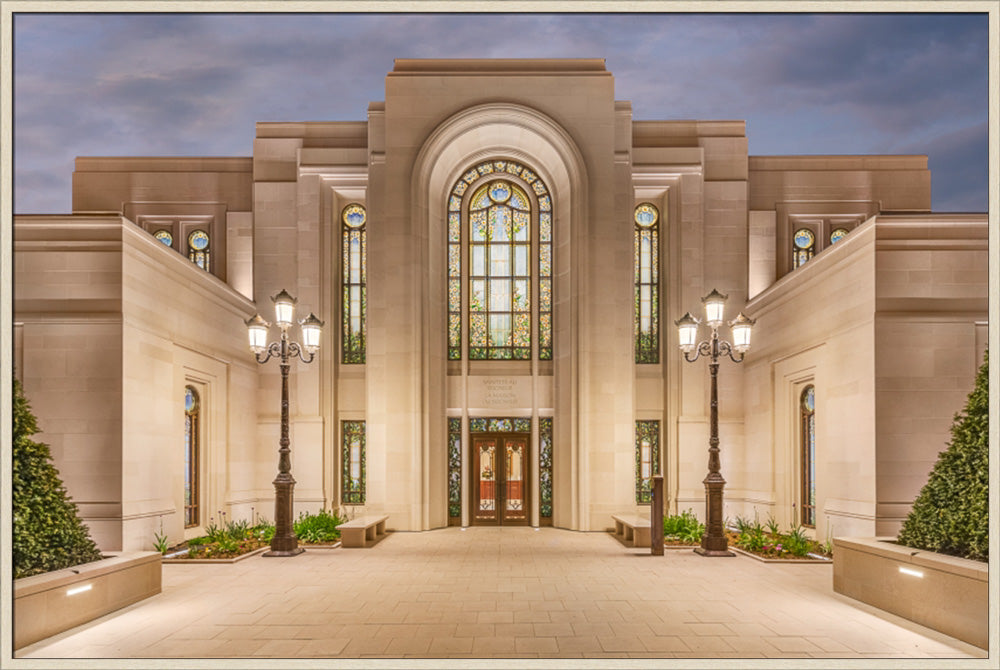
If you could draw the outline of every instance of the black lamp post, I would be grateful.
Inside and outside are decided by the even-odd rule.
[[[731,556],[723,526],[723,490],[725,481],[720,472],[718,424],[717,377],[720,356],[728,355],[736,364],[743,361],[745,352],[749,349],[751,330],[755,322],[741,313],[729,324],[732,330],[733,344],[718,338],[718,328],[723,322],[724,307],[727,297],[714,289],[701,300],[705,304],[706,316],[705,322],[711,329],[711,338],[696,344],[699,321],[687,313],[675,323],[679,330],[680,347],[687,362],[694,362],[701,356],[711,356],[709,365],[711,376],[710,411],[709,472],[703,481],[706,491],[706,510],[707,516],[706,531],[696,552],[704,556]]]
[[[271,298],[275,305],[276,323],[280,329],[280,340],[266,345],[269,325],[258,313],[245,322],[248,329],[250,347],[258,363],[263,364],[273,357],[279,357],[282,382],[281,411],[281,434],[279,444],[279,471],[273,482],[275,489],[275,533],[271,543],[271,550],[262,555],[267,557],[280,556],[294,556],[304,551],[298,544],[293,529],[293,492],[295,481],[290,472],[290,441],[288,435],[288,373],[290,365],[289,359],[297,356],[305,363],[310,363],[319,347],[322,322],[312,313],[300,323],[302,331],[302,344],[289,340],[287,331],[292,324],[297,300],[284,290]]]

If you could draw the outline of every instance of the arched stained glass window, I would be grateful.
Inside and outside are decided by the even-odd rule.
[[[816,444],[815,423],[815,390],[813,385],[808,385],[802,392],[800,398],[801,438],[801,478],[802,482],[801,495],[801,525],[809,527],[815,527],[816,519],[815,507],[816,503],[815,482]]]
[[[463,174],[452,189],[448,204],[448,354],[449,360],[461,360],[462,354],[463,316],[467,316],[469,358],[478,360],[531,359],[533,313],[536,319],[538,357],[542,360],[552,360],[552,202],[547,187],[534,172],[513,161],[493,160],[481,164]],[[467,281],[467,310],[463,315],[463,280]],[[468,265],[463,273],[463,257],[468,257]],[[468,197],[467,192],[474,187],[475,191]]]
[[[636,207],[634,214],[634,279],[635,283],[634,306],[635,362],[642,364],[659,363],[659,305],[658,296],[659,274],[659,242],[658,237],[659,213],[656,207],[648,202]]]
[[[184,506],[185,529],[200,525],[199,500],[199,492],[200,410],[200,401],[197,391],[190,386],[185,386],[185,449]]]
[[[830,243],[833,244],[839,241],[848,234],[849,231],[845,228],[837,228],[831,232],[830,239]]]
[[[173,240],[173,235],[167,230],[162,229],[154,232],[154,238],[156,239],[168,247],[172,246]]]
[[[204,270],[209,271],[210,267],[210,239],[208,234],[202,230],[195,230],[188,235],[188,251],[189,259]]]
[[[357,203],[346,206],[342,214],[342,362],[346,364],[355,364],[366,363],[366,308],[367,304],[366,289],[366,209]]]
[[[806,228],[801,228],[795,232],[793,239],[793,268],[798,268],[813,257],[815,249],[815,236],[813,232]]]

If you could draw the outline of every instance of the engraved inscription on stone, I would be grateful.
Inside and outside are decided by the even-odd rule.
[[[518,395],[515,388],[516,380],[508,378],[487,378],[482,381],[485,387],[484,404],[488,407],[511,407],[517,404]]]

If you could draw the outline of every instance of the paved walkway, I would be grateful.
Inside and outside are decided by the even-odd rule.
[[[255,557],[230,565],[163,565],[163,593],[87,625],[23,649],[17,657],[43,658],[358,657],[489,658],[505,657],[618,658],[984,658],[984,651],[833,593],[831,565],[768,565],[746,557],[707,559],[688,551],[668,551],[664,558],[625,548],[608,534],[525,528],[451,528],[421,533],[394,533],[371,549],[314,550],[288,559]]]

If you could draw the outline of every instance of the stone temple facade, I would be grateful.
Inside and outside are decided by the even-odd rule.
[[[617,512],[649,514],[648,476],[663,473],[668,513],[689,509],[704,517],[709,425],[709,376],[706,362],[685,363],[674,322],[687,311],[702,319],[702,297],[714,289],[728,296],[726,320],[740,312],[757,321],[745,362],[720,364],[718,404],[726,514],[802,526],[817,538],[895,533],[947,439],[951,418],[964,402],[987,344],[987,215],[932,213],[926,156],[749,156],[744,121],[633,120],[630,102],[615,100],[614,79],[601,59],[586,60],[398,60],[386,79],[384,101],[370,102],[365,121],[258,122],[251,157],[80,157],[75,164],[72,214],[15,216],[14,364],[70,492],[103,549],[148,549],[160,527],[174,542],[200,534],[211,520],[273,515],[280,413],[278,365],[255,363],[244,322],[256,312],[273,323],[271,297],[284,288],[298,299],[297,319],[313,311],[325,324],[316,360],[290,366],[290,427],[296,510],[342,507],[350,513],[387,512],[390,530],[421,531],[457,524],[527,524],[600,532]]]

